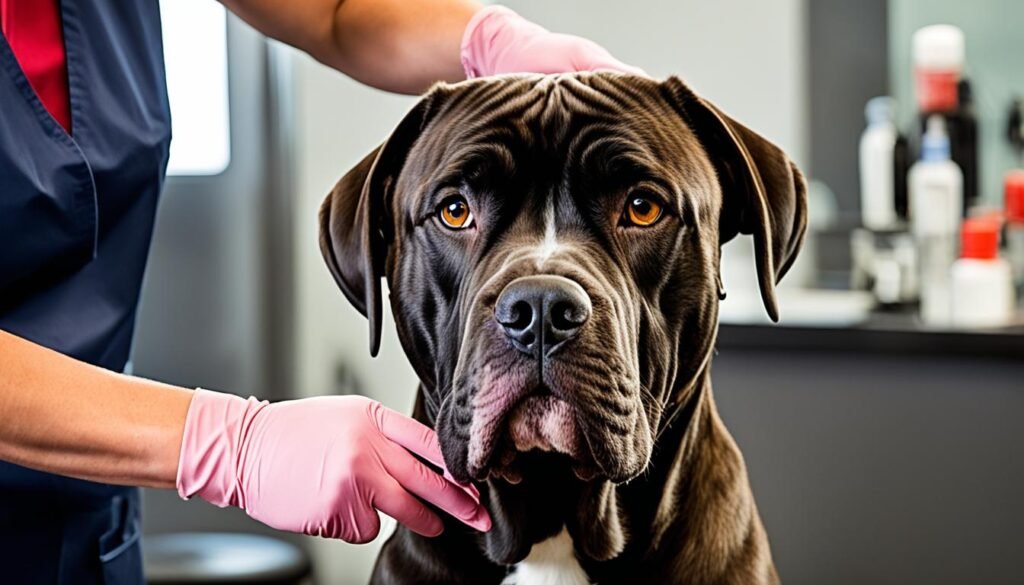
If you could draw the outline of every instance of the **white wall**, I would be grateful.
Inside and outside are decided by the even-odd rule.
[[[583,35],[600,43],[622,60],[640,67],[655,77],[678,74],[696,91],[779,144],[799,163],[804,162],[807,138],[806,119],[804,0],[560,0],[554,1],[510,0],[504,3],[552,30]]]
[[[598,41],[622,59],[639,66],[656,77],[678,73],[698,91],[723,107],[726,111],[776,141],[799,162],[806,162],[807,143],[804,44],[804,0],[654,0],[629,2],[602,0],[519,1],[507,4],[553,30],[582,34]],[[395,408],[409,410],[416,382],[394,335],[394,326],[386,322],[381,357],[369,359],[366,321],[348,306],[322,263],[317,243],[316,208],[336,180],[387,134],[414,101],[364,88],[296,53],[295,58],[296,156],[296,315],[297,393],[307,396],[335,391],[338,367],[352,374],[363,392]],[[358,547],[316,539],[314,546],[321,582],[339,585],[365,583],[378,545]]]

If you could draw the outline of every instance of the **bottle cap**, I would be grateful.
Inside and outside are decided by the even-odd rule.
[[[998,219],[992,216],[984,216],[964,219],[961,230],[961,257],[973,259],[990,260],[997,258],[998,250],[1000,223]]]
[[[1004,191],[1005,213],[1007,221],[1018,223],[1024,223],[1024,170],[1014,170],[1007,173],[1004,180]]]
[[[922,160],[929,161],[935,161],[948,160],[950,157],[950,143],[946,128],[945,120],[941,115],[933,114],[927,118],[926,131],[922,138]]]
[[[915,66],[926,69],[959,71],[962,67],[965,59],[965,42],[963,30],[955,26],[946,24],[940,24],[921,28],[914,33],[912,41],[913,51],[913,59]]]
[[[887,96],[881,96],[870,99],[866,104],[865,109],[865,115],[869,125],[884,124],[892,123],[895,119],[895,100]]]

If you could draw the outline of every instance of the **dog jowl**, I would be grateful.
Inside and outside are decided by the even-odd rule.
[[[759,282],[769,316],[777,318],[773,287],[794,259],[805,229],[804,179],[780,150],[698,97],[675,78],[662,82],[617,73],[497,78],[436,87],[404,118],[392,136],[341,180],[321,209],[321,246],[330,268],[348,299],[371,320],[371,353],[379,348],[382,306],[381,279],[387,278],[399,337],[421,381],[415,416],[437,430],[448,468],[456,479],[477,482],[495,522],[493,531],[480,536],[454,524],[434,542],[400,529],[386,545],[374,576],[376,583],[497,583],[539,543],[566,531],[574,558],[591,578],[607,584],[642,571],[657,583],[772,582],[775,574],[739,453],[715,412],[708,377],[722,289],[719,273],[720,245],[740,232],[754,236]]]

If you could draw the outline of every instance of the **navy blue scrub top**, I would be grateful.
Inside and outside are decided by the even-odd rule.
[[[0,34],[0,329],[93,364],[120,372],[128,360],[139,294],[159,196],[164,180],[170,137],[170,113],[166,91],[158,0],[61,0],[61,11],[67,63],[73,135],[69,135],[47,112],[21,70],[5,38]],[[23,584],[142,584],[138,490],[59,477],[0,462],[0,582]]]

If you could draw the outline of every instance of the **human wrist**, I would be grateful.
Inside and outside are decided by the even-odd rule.
[[[508,25],[512,22],[530,28],[535,28],[539,32],[546,32],[542,27],[528,21],[509,8],[499,5],[489,5],[476,12],[467,25],[462,38],[460,58],[468,80],[493,74],[495,70],[495,48],[507,45],[501,42],[500,36],[507,36],[515,32]]]
[[[183,433],[176,480],[176,488],[180,496],[185,499],[197,496],[218,507],[233,506],[244,507],[244,494],[240,487],[240,470],[249,432],[259,414],[269,403],[252,397],[245,399],[232,394],[211,391],[199,388],[194,393],[186,417]]]
[[[619,61],[605,49],[591,40],[570,34],[554,33],[520,16],[508,8],[494,5],[480,10],[471,18],[464,31],[460,57],[466,76],[470,79],[500,74],[532,73],[539,74],[555,74],[583,72],[610,71],[644,76],[643,70]]]

